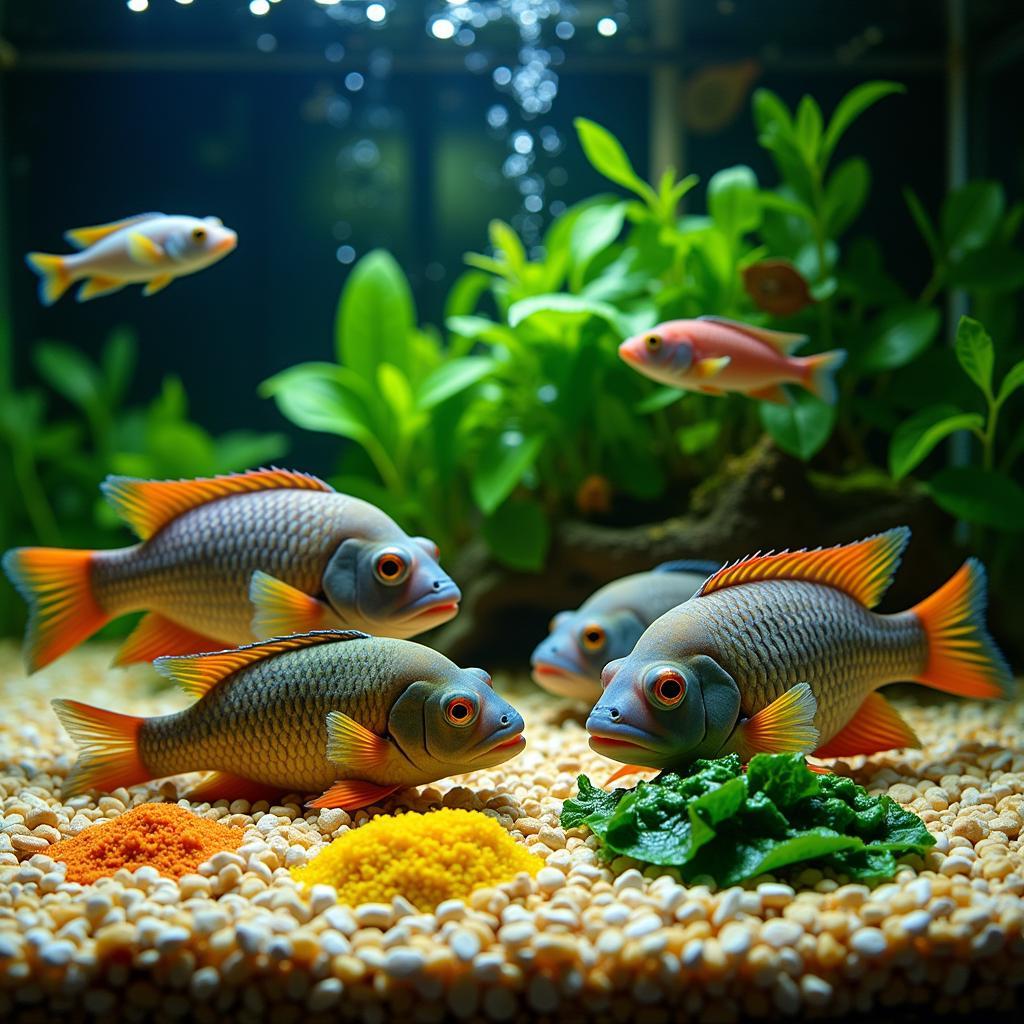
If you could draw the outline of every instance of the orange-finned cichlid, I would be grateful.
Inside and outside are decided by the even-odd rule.
[[[601,695],[601,671],[605,664],[628,654],[647,627],[662,614],[692,597],[706,578],[722,564],[683,560],[664,563],[649,571],[632,574],[613,581],[594,592],[577,610],[558,612],[551,621],[549,634],[534,650],[531,660],[533,680],[541,687],[556,695],[585,700],[593,704]]]
[[[754,556],[723,568],[707,580],[695,597],[654,621],[628,656],[604,667],[604,693],[587,720],[591,748],[616,760],[658,768],[683,768],[694,760],[735,752],[745,760],[760,752],[804,751],[820,757],[840,757],[919,745],[913,730],[876,690],[890,682],[909,681],[969,698],[1007,697],[1012,685],[1009,667],[985,629],[985,576],[982,564],[970,558],[942,588],[909,610],[885,616],[871,612],[888,587],[909,537],[908,528],[897,528],[856,543],[825,549]]]
[[[310,806],[355,809],[378,801],[402,787],[425,784],[455,774],[492,767],[519,753],[525,747],[522,716],[491,689],[489,674],[480,669],[462,669],[429,647],[403,640],[371,637],[354,631],[316,631],[220,652],[157,659],[156,669],[200,699],[183,711],[149,719],[120,714],[65,699],[52,702],[62,724],[83,750],[61,788],[65,798],[92,789],[107,791],[181,773],[206,770],[215,772],[188,795],[191,800],[263,799],[280,792],[323,792]]]
[[[154,212],[132,216],[115,222],[70,230],[64,234],[67,241],[81,251],[66,255],[32,252],[25,257],[28,265],[39,277],[39,298],[46,305],[52,305],[74,282],[85,281],[75,297],[81,302],[116,292],[131,283],[145,284],[143,294],[149,296],[163,289],[177,277],[197,272],[220,260],[236,247],[237,235],[216,217],[171,216]]]
[[[792,355],[793,350],[808,340],[805,335],[780,332],[712,316],[694,319],[667,321],[625,341],[619,347],[620,357],[640,373],[676,388],[718,395],[731,391],[778,404],[788,404],[790,399],[782,385],[797,384],[828,403],[835,403],[834,373],[845,361],[846,351],[838,350],[802,357]]]
[[[317,477],[294,471],[271,469],[203,479],[156,482],[109,476],[101,488],[107,500],[142,540],[132,547],[104,551],[22,548],[5,553],[3,567],[30,607],[24,654],[29,672],[39,669],[87,638],[108,621],[131,611],[149,611],[118,653],[117,665],[161,656],[215,650],[260,638],[321,628],[349,628],[386,636],[411,637],[455,616],[461,591],[438,564],[438,549],[430,539],[408,536],[390,517],[368,502],[338,493]]]

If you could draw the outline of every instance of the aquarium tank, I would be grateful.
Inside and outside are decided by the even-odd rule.
[[[1018,1017],[1024,986],[1024,637],[1024,147],[1017,104],[1024,82],[1024,8],[1004,0],[895,0],[823,5],[759,0],[0,0],[0,1015],[5,1020],[708,1021]]]

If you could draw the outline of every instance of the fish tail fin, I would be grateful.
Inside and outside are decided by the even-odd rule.
[[[40,277],[39,288],[39,297],[42,303],[48,306],[54,304],[73,282],[66,258],[59,255],[36,252],[31,252],[26,255],[26,264]]]
[[[140,757],[138,739],[144,718],[112,712],[72,700],[57,699],[52,701],[53,708],[65,730],[82,750],[62,786],[62,796],[69,797],[94,789],[109,792],[120,787],[129,787],[153,778]]]
[[[971,557],[942,587],[911,609],[920,621],[926,633],[928,650],[925,668],[915,681],[932,688],[960,696],[976,698],[1006,698],[1013,692],[1013,680],[1008,664],[986,629],[986,573],[980,561]]]
[[[837,399],[837,390],[835,382],[835,374],[845,363],[847,354],[845,350],[839,349],[806,357],[804,361],[807,375],[804,385],[812,394],[829,404],[834,404]]]
[[[3,557],[2,566],[11,581],[29,606],[29,614],[24,645],[25,664],[30,673],[42,668],[89,637],[111,618],[101,607],[93,591],[91,573],[95,552],[88,550],[76,550],[30,547],[9,550]]]

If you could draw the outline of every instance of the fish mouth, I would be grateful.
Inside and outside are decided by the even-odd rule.
[[[640,742],[651,739],[648,734],[629,726],[610,726],[606,724],[594,727],[588,719],[587,729],[590,734],[589,745],[595,752],[603,754],[617,760],[623,760],[622,755],[635,759],[635,751],[641,751],[653,756],[661,753],[648,742]]]
[[[618,352],[619,356],[626,362],[633,365],[640,365],[642,360],[638,353],[635,352],[628,341],[619,346]]]
[[[459,599],[440,602],[414,612],[407,621],[413,621],[420,622],[426,619],[437,617],[439,621],[447,621],[458,613],[459,607]]]
[[[599,682],[577,671],[549,662],[537,661],[532,666],[532,678],[540,687],[557,696],[577,698],[599,697],[601,691]]]
[[[496,753],[508,756],[518,752],[525,747],[526,741],[524,733],[525,724],[520,717],[519,720],[497,730],[481,742],[471,755],[474,761],[486,758]]]
[[[213,247],[213,252],[219,254],[225,254],[236,248],[237,244],[237,235],[231,235],[223,239]]]

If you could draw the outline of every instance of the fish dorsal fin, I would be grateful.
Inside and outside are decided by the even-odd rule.
[[[65,232],[65,238],[72,245],[80,249],[88,248],[108,236],[127,227],[157,218],[164,217],[164,213],[156,212],[150,212],[133,216],[109,223],[72,229]]]
[[[729,327],[739,331],[769,346],[783,355],[790,354],[796,349],[809,340],[807,335],[803,334],[777,331],[712,315],[703,315],[699,319]]]
[[[736,585],[771,580],[796,580],[816,583],[840,590],[869,608],[875,607],[887,589],[911,534],[907,527],[898,527],[854,543],[830,548],[754,555],[722,568],[705,582],[696,596],[701,597]]]
[[[664,562],[654,567],[651,571],[655,573],[688,573],[707,577],[712,575],[722,568],[722,563],[695,559],[682,559]]]
[[[126,477],[110,476],[101,484],[101,491],[119,516],[145,541],[182,513],[222,497],[258,491],[281,489],[298,489],[334,492],[330,485],[310,474],[271,467],[231,475],[171,481],[152,481]]]
[[[203,696],[221,681],[242,669],[274,656],[302,648],[330,643],[369,638],[368,634],[356,631],[323,630],[280,638],[275,638],[223,651],[179,656],[166,656],[155,659],[153,665],[160,674],[176,683],[187,693],[198,698]]]

